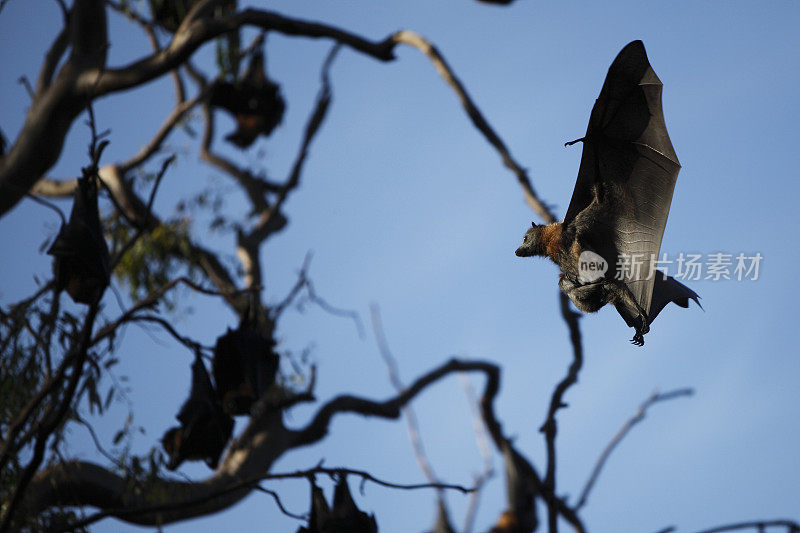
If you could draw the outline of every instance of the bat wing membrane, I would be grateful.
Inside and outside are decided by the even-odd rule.
[[[652,259],[658,257],[676,180],[680,167],[666,129],[661,102],[662,84],[652,69],[641,41],[634,41],[626,46],[612,63],[600,94],[593,107],[585,138],[580,167],[574,192],[564,222],[566,226],[590,206],[599,212],[598,222],[605,227],[604,237],[592,243],[595,250],[608,260],[610,265],[622,266],[618,262],[621,257],[631,258],[634,264],[624,282],[645,312],[651,313],[654,280]],[[656,314],[668,302],[660,303],[660,308],[652,309]]]

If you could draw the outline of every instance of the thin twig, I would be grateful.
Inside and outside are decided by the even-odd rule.
[[[139,507],[135,509],[107,509],[94,514],[83,520],[71,524],[71,529],[78,529],[89,525],[109,516],[126,517],[170,511],[197,506],[222,496],[249,488],[270,492],[257,486],[261,481],[287,479],[309,478],[314,475],[323,474],[332,475],[343,474],[359,476],[364,479],[385,487],[405,490],[428,489],[433,488],[438,489],[443,488],[468,493],[473,489],[459,485],[451,484],[402,484],[390,482],[380,479],[365,471],[345,468],[329,468],[318,466],[311,469],[285,473],[267,474],[236,483],[222,490],[211,493],[202,497],[184,501],[176,504],[165,504]],[[283,505],[278,503],[280,509],[285,512]],[[286,513],[290,516],[300,518],[290,513]],[[278,502],[277,495],[272,495]]]
[[[379,309],[376,304],[371,304],[370,309],[373,332],[380,353],[387,367],[390,381],[397,392],[402,392],[404,386],[400,377],[397,362],[390,350],[384,331]],[[416,460],[424,476],[432,483],[440,483],[435,473],[432,465],[428,459],[420,434],[418,422],[414,410],[407,405],[402,408],[402,412],[406,420],[409,439],[410,439]],[[439,499],[444,496],[439,490]]]
[[[598,478],[601,471],[609,457],[615,448],[633,427],[644,419],[647,409],[651,406],[656,403],[673,399],[679,397],[690,396],[695,392],[690,388],[684,388],[665,393],[661,393],[654,391],[639,407],[633,417],[627,421],[610,441],[600,455],[582,491],[578,501],[574,508],[577,511],[586,504],[588,495]]]
[[[135,314],[127,318],[125,322],[151,322],[159,325],[169,333],[174,338],[180,343],[188,348],[192,353],[201,352],[207,352],[211,351],[211,348],[203,345],[187,337],[180,335],[171,324],[170,322],[160,317],[152,315],[145,315]]]
[[[141,224],[138,225],[135,233],[132,238],[125,243],[112,260],[110,270],[113,271],[125,255],[142,236],[152,215],[152,208],[158,188],[168,168],[175,160],[177,156],[173,155],[163,161],[160,171],[158,172],[146,206],[145,213]]]
[[[355,325],[359,338],[363,339],[365,336],[364,329],[361,318],[358,312],[353,310],[343,309],[334,306],[318,295],[311,280],[306,280],[306,289],[309,301],[317,305],[326,312],[332,315],[352,319]]]
[[[31,460],[23,471],[7,502],[0,519],[0,532],[5,532],[9,528],[25,490],[44,459],[45,446],[55,430],[59,427],[64,418],[71,408],[74,395],[83,372],[84,363],[87,357],[92,328],[98,311],[100,297],[91,306],[85,318],[79,339],[73,346],[73,356],[68,356],[64,359],[73,361],[71,374],[62,398],[58,401],[50,402],[36,431],[36,439]]]
[[[30,82],[26,76],[22,76],[18,79],[18,83],[24,86],[29,97],[32,99],[35,97],[35,92]]]
[[[138,302],[115,320],[106,324],[99,329],[92,340],[92,345],[96,344],[105,338],[111,336],[119,325],[129,320],[131,316],[135,315],[138,311],[155,306],[167,292],[179,284],[183,284],[200,293],[211,296],[217,296],[225,298],[250,291],[248,289],[227,291],[217,291],[205,288],[184,277],[180,277],[169,282],[159,289],[153,292]]]
[[[476,490],[470,495],[463,522],[462,533],[471,533],[478,507],[483,486],[494,475],[493,460],[487,437],[487,430],[478,410],[478,405],[474,390],[471,383],[466,375],[462,373],[459,378],[469,406],[473,422],[473,428],[479,453],[483,460],[483,469],[474,479]]]
[[[403,30],[394,34],[391,39],[397,43],[405,44],[417,49],[430,59],[439,74],[448,85],[453,89],[473,124],[500,155],[504,165],[512,171],[523,190],[526,202],[548,223],[556,222],[556,218],[548,206],[541,201],[534,189],[527,172],[513,157],[503,141],[486,120],[467,92],[465,88],[436,47],[414,31]]]
[[[313,254],[309,251],[306,255],[298,275],[298,279],[293,287],[282,301],[275,305],[270,307],[270,314],[275,321],[293,301],[308,282],[307,273]]]
[[[775,520],[755,521],[735,523],[711,528],[695,532],[698,533],[718,533],[743,529],[756,528],[762,529],[768,527],[786,527],[788,533],[795,533],[800,532],[800,523],[791,520],[777,519]]]

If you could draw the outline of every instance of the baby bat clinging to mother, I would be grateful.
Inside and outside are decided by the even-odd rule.
[[[525,234],[522,245],[515,251],[517,256],[547,256],[562,269],[558,286],[583,312],[593,312],[610,303],[614,305],[627,324],[636,330],[632,343],[641,346],[657,314],[671,301],[686,309],[690,298],[699,304],[697,294],[673,278],[656,272],[655,267],[680,165],[667,132],[661,104],[662,84],[650,66],[642,41],[632,41],[620,52],[610,67],[600,94],[593,107],[585,137],[571,143],[583,142],[583,152],[574,192],[563,222],[546,225],[533,225]],[[592,261],[606,270],[588,271],[581,268]],[[617,272],[625,273],[622,279],[617,279]]]

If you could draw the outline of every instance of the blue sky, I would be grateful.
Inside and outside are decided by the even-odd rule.
[[[672,524],[685,531],[738,520],[789,517],[799,520],[800,361],[796,353],[793,284],[800,261],[796,200],[799,191],[796,141],[800,78],[800,4],[790,0],[761,4],[747,1],[552,3],[519,0],[506,9],[467,0],[384,2],[280,1],[256,4],[290,16],[325,21],[378,40],[401,28],[416,30],[437,44],[491,124],[530,174],[538,193],[563,217],[574,185],[581,147],[563,148],[564,142],[581,136],[611,60],[629,40],[643,39],[653,66],[664,84],[664,110],[670,136],[682,165],[662,246],[666,253],[763,255],[758,281],[691,281],[706,310],[666,307],[640,350],[628,344],[631,331],[611,308],[581,320],[586,364],[559,417],[558,492],[577,498],[600,450],[652,390],[694,387],[696,396],[655,406],[612,456],[582,515],[590,531],[654,531]],[[409,381],[454,355],[492,360],[504,368],[497,410],[507,432],[539,469],[545,464],[541,426],[553,387],[572,359],[565,326],[558,313],[557,268],[543,260],[521,260],[513,254],[533,216],[512,176],[467,119],[454,96],[421,53],[402,47],[388,65],[343,49],[332,70],[334,107],[313,146],[301,187],[286,204],[291,225],[263,249],[268,301],[278,302],[290,288],[307,251],[315,253],[310,272],[318,292],[332,304],[358,310],[367,321],[369,305],[377,302],[403,378]],[[187,391],[192,354],[160,332],[128,327],[122,340],[117,375],[130,377],[128,397],[96,425],[106,445],[126,417],[128,399],[147,434],[136,436],[133,449],[144,454],[170,425]],[[278,330],[282,349],[297,351],[309,346],[318,365],[317,395],[321,402],[343,391],[381,400],[393,392],[373,339],[360,340],[352,324],[312,308],[287,313]],[[277,179],[287,175],[318,87],[319,67],[329,48],[328,42],[269,36],[268,70],[288,98],[288,112],[276,133],[243,153],[222,146],[224,152]],[[421,481],[403,423],[340,416],[323,443],[283,457],[274,471],[308,468],[324,458],[327,465],[363,468],[388,481]],[[17,77],[35,78],[43,53],[62,23],[56,2],[11,0],[0,14],[1,129],[13,142],[29,101]],[[463,389],[455,376],[426,391],[414,405],[432,463],[443,480],[467,485],[481,467]],[[58,230],[52,212],[25,201],[0,222],[0,243],[15,254],[3,257],[0,303],[7,304],[29,293],[51,267],[38,247]],[[102,100],[95,108],[101,127],[112,129],[106,161],[126,159],[148,139],[170,108],[173,89],[166,80]],[[177,196],[213,187],[223,192],[228,212],[242,212],[245,202],[224,177],[192,158],[198,141],[178,131],[168,141],[181,157],[166,177],[155,206],[161,216],[172,214]],[[358,504],[375,513],[382,532],[423,531],[434,519],[434,493],[395,491],[368,484]],[[254,494],[225,514],[164,528],[167,532],[237,530],[293,531],[299,523],[282,515],[268,496]],[[178,330],[209,344],[235,321],[231,312],[213,299],[186,293],[180,299],[193,311],[176,317]],[[124,65],[146,53],[146,40],[138,31],[112,16],[109,66]],[[86,162],[87,128],[76,120],[52,177],[73,177]],[[504,506],[503,479],[498,474],[483,493],[475,530],[487,530]],[[303,481],[269,483],[293,512],[306,512],[308,487]],[[212,234],[197,224],[194,238],[232,258],[231,236]],[[73,428],[70,450],[78,457],[97,459],[85,429]],[[453,493],[447,497],[455,523],[460,524],[468,499]],[[302,425],[317,407],[303,405],[287,414],[288,424]],[[141,528],[109,520],[95,526],[95,531],[137,531]],[[200,464],[181,468],[190,477],[203,478],[209,471]],[[108,319],[120,312],[111,296],[103,309]],[[204,48],[198,63],[209,67],[210,51]],[[220,133],[233,129],[229,119],[219,119]]]

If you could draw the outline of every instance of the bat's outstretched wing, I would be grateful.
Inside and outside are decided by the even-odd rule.
[[[652,297],[648,314],[649,323],[652,323],[659,313],[668,303],[673,302],[677,305],[683,308],[688,308],[690,299],[693,300],[702,308],[702,306],[699,301],[699,296],[691,289],[669,276],[665,276],[660,273],[656,273],[653,285]],[[638,328],[640,326],[638,310],[623,301],[618,301],[615,305],[616,309],[630,327]]]
[[[629,257],[633,266],[624,282],[642,309],[649,314],[656,314],[668,301],[660,302],[657,310],[652,299],[654,280],[652,258],[657,259],[676,181],[680,166],[666,129],[661,103],[662,85],[650,65],[642,41],[633,41],[623,48],[610,67],[600,94],[593,108],[585,137],[581,162],[575,189],[564,222],[565,226],[595,201],[602,215],[595,220],[603,226],[596,231],[609,237],[594,244],[597,250],[612,265],[621,266],[618,262],[621,257]],[[634,266],[641,261],[638,271]]]

